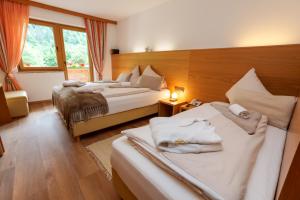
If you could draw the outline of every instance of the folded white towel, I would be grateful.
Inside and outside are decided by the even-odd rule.
[[[165,117],[158,117],[150,120],[150,126],[152,133],[152,137],[158,149],[165,151],[176,153],[197,153],[215,151],[219,151],[223,149],[221,144],[222,140],[215,132],[215,128],[206,120],[197,118],[193,118],[177,119]]]
[[[248,119],[250,116],[250,115],[249,111],[245,108],[238,104],[232,104],[228,107],[231,112],[237,116],[244,119]]]
[[[66,87],[80,87],[84,85],[85,85],[85,83],[80,81],[72,80],[67,80],[63,82],[63,86]]]
[[[102,84],[96,83],[87,83],[87,84],[81,87],[75,89],[76,92],[81,93],[89,93],[100,92],[104,90],[104,86]]]

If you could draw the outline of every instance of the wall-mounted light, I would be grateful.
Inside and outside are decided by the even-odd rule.
[[[136,53],[145,52],[145,48],[142,46],[136,46],[133,48],[133,52]]]
[[[183,98],[184,97],[184,93],[185,89],[184,87],[176,86],[175,85],[175,89],[174,87],[176,93],[177,93],[179,98]]]

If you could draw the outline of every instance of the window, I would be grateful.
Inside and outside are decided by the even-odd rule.
[[[81,31],[75,30],[73,30],[63,29],[63,35],[64,47],[66,58],[66,62],[67,74],[69,79],[84,81],[86,82],[87,81],[91,80],[92,75],[91,77],[92,71],[89,69],[91,69],[89,65],[89,58],[86,33]]]
[[[22,56],[22,60],[20,64],[20,71],[40,71],[59,70],[63,71],[64,69],[63,60],[61,55],[61,51],[59,51],[60,44],[59,43],[59,27],[55,24],[41,21],[37,20],[30,20],[28,27],[27,33]]]
[[[24,47],[22,58],[24,67],[58,67],[58,64],[56,52],[56,46],[54,36],[53,27],[44,26],[35,24],[29,24],[27,34],[26,41]]]
[[[87,41],[85,29],[37,20],[30,19],[22,56],[22,60],[20,64],[20,71],[50,71],[57,70],[64,71],[66,79],[72,79],[84,81],[88,81],[93,80],[93,70],[89,63],[89,57]]]

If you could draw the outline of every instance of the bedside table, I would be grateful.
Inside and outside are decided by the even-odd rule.
[[[180,106],[183,106],[181,105],[186,104],[186,101],[184,100],[178,100],[173,102],[168,99],[164,99],[159,101],[159,116],[164,117],[166,117],[174,115],[180,112]]]
[[[188,110],[194,108],[198,107],[197,106],[190,104],[183,104],[185,105],[181,105],[180,108],[179,112],[187,111]]]

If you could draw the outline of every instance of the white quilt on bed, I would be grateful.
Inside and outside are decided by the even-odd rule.
[[[161,167],[187,184],[194,190],[210,199],[234,199],[238,200],[244,197],[249,176],[256,159],[256,156],[262,144],[264,138],[264,134],[267,126],[267,121],[262,118],[261,123],[258,127],[258,131],[254,135],[250,136],[242,129],[213,108],[208,103],[202,106],[198,117],[208,119],[212,124],[216,126],[216,131],[223,139],[224,150],[220,152],[197,154],[179,154],[158,152],[149,137],[145,138],[138,133],[151,130],[146,127],[124,131],[130,140],[135,144],[137,149]],[[214,117],[210,118],[206,116],[214,112],[219,113]]]

